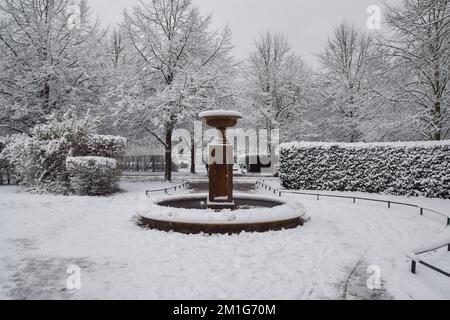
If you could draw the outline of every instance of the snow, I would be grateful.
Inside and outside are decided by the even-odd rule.
[[[239,119],[243,118],[243,117],[242,113],[236,111],[224,110],[216,110],[212,111],[200,112],[199,117],[203,119],[203,118],[214,117],[224,117],[239,118]]]
[[[292,199],[286,203],[281,203],[281,205],[273,208],[252,208],[234,211],[228,210],[224,210],[217,212],[211,209],[186,209],[162,207],[156,204],[168,200],[195,200],[208,199],[208,194],[192,194],[188,195],[173,196],[169,198],[165,197],[160,197],[150,200],[145,197],[141,198],[138,210],[135,211],[140,216],[151,219],[162,221],[168,221],[189,223],[222,224],[241,224],[280,221],[293,219],[305,216],[305,209],[299,202]],[[279,198],[274,198],[258,195],[247,195],[235,193],[235,199],[243,198],[251,200],[273,201],[282,202]]]
[[[114,159],[102,157],[92,156],[87,156],[85,157],[67,157],[66,162],[66,164],[71,163],[78,166],[90,166],[90,163],[95,166],[103,166],[111,169],[115,169],[117,166],[117,161]]]
[[[101,142],[106,143],[113,142],[115,146],[116,145],[123,145],[123,146],[127,145],[127,139],[123,137],[110,135],[94,135],[91,139],[91,141],[98,141],[97,143]]]
[[[420,141],[398,142],[381,142],[365,143],[361,142],[355,143],[325,142],[306,142],[306,141],[286,143],[280,145],[280,148],[286,149],[293,148],[300,148],[305,149],[316,148],[320,147],[321,148],[328,149],[332,147],[336,147],[352,149],[360,149],[378,147],[393,147],[410,149],[413,148],[432,148],[446,146],[450,146],[450,140],[444,140],[442,141]]]
[[[109,197],[72,197],[28,194],[18,187],[0,187],[0,298],[11,299],[277,299],[342,299],[343,285],[356,264],[362,277],[351,280],[349,291],[358,291],[358,297],[365,297],[366,268],[371,265],[378,265],[381,269],[386,291],[381,298],[412,299],[450,299],[450,288],[447,278],[419,265],[417,276],[409,273],[410,261],[404,253],[410,249],[434,241],[449,234],[450,229],[445,227],[440,219],[430,215],[421,216],[409,208],[396,207],[390,210],[377,203],[354,203],[340,199],[326,199],[318,201],[314,198],[291,195],[282,198],[301,202],[311,220],[302,227],[286,231],[225,236],[187,235],[146,230],[137,227],[133,221],[134,209],[146,189],[156,189],[170,186],[162,182],[121,182],[124,192]],[[78,265],[81,269],[81,290],[65,291],[67,277],[66,270],[69,265]],[[448,253],[440,251],[425,257],[443,265],[448,265]],[[416,199],[426,201],[428,206],[450,209],[450,200]]]
[[[428,244],[424,244],[418,247],[411,249],[411,253],[412,253],[411,257],[417,258],[417,256],[419,256],[423,253],[424,253],[437,249],[441,248],[446,247],[450,244],[450,235],[447,234],[440,238],[441,239],[434,240],[434,242]]]

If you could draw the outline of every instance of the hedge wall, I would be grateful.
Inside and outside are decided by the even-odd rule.
[[[92,156],[102,157],[114,159],[117,161],[117,170],[116,174],[121,175],[124,169],[125,165],[125,159],[127,139],[122,137],[117,136],[105,135],[94,135],[90,140],[88,144],[89,146],[89,155]]]
[[[356,191],[374,193],[384,193],[397,195],[436,197],[450,199],[450,140],[441,142],[375,143],[340,144],[334,143],[308,143],[304,142],[284,144],[280,148],[280,178],[283,186],[288,189],[344,191]]]
[[[100,157],[67,157],[66,162],[67,169],[70,179],[70,184],[73,191],[79,195],[83,196],[87,195],[92,196],[109,195],[114,193],[119,189],[117,184],[118,180],[116,175],[117,163],[115,159]]]

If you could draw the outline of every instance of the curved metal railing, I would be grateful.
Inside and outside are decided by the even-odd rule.
[[[355,196],[335,195],[325,194],[319,193],[294,191],[290,190],[277,189],[261,181],[257,181],[256,184],[260,187],[265,189],[272,193],[281,197],[283,193],[286,194],[297,194],[302,195],[313,196],[320,200],[321,197],[336,198],[348,199],[352,200],[355,204],[357,200],[364,201],[383,203],[387,204],[388,209],[393,205],[397,205],[411,207],[419,209],[420,215],[424,215],[425,212],[429,212],[442,217],[446,219],[447,226],[450,226],[450,214],[445,214],[432,209],[427,208],[414,204],[388,200],[377,199],[362,197]]]
[[[435,271],[448,277],[450,277],[450,273],[440,268],[435,266],[430,263],[425,261],[418,256],[425,254],[426,253],[427,253],[435,251],[442,248],[447,247],[447,251],[450,252],[450,241],[445,241],[445,243],[434,244],[428,248],[416,250],[415,252],[408,253],[407,256],[411,261],[411,272],[416,275],[417,264],[420,264]]]
[[[403,206],[418,208],[420,211],[420,215],[424,216],[424,212],[429,212],[446,218],[447,223],[447,227],[450,226],[450,215],[445,214],[432,209],[413,204],[394,201],[377,199],[361,197],[340,195],[333,195],[318,193],[312,193],[296,191],[276,189],[264,182],[258,181],[257,180],[256,185],[264,189],[281,197],[283,193],[288,194],[295,194],[313,196],[320,200],[321,197],[351,199],[355,204],[357,200],[384,203],[390,208],[393,204]],[[450,277],[449,273],[419,258],[419,255],[434,251],[447,246],[449,252],[450,250],[450,242],[444,244],[434,245],[429,248],[416,252],[408,253],[407,257],[411,259],[411,272],[415,274],[418,263],[427,267],[448,277]]]
[[[180,184],[175,186],[165,188],[150,190],[146,190],[146,193],[147,197],[150,193],[165,192],[167,195],[169,191],[173,190],[175,191],[187,188],[190,186],[190,182],[188,181],[182,180],[184,181]]]

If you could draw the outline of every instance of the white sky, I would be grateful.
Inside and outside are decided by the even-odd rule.
[[[368,17],[366,10],[371,5],[381,5],[381,0],[192,0],[204,14],[213,14],[213,28],[222,28],[228,23],[233,33],[234,55],[239,60],[246,59],[253,48],[255,38],[262,32],[269,30],[286,33],[293,49],[311,64],[316,65],[316,59],[315,55],[321,51],[327,39],[334,27],[344,19],[354,23],[356,27],[366,28],[366,21]],[[114,24],[121,22],[123,9],[129,9],[138,4],[140,0],[87,0],[94,14],[98,16],[104,25]],[[401,0],[385,0],[390,4],[397,4]]]

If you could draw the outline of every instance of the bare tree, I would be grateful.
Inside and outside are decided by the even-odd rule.
[[[396,83],[392,99],[408,108],[412,114],[421,125],[421,133],[429,140],[442,140],[449,137],[449,84],[448,86],[450,67],[450,2],[446,0],[406,0],[401,8],[387,7],[387,20],[393,31],[391,42],[385,45],[390,49],[390,55],[394,66],[392,76]]]
[[[97,27],[89,22],[89,11],[85,0],[80,1],[76,8],[77,13],[75,19],[70,9],[74,1],[64,0],[0,0],[0,98],[4,106],[0,111],[0,124],[16,132],[27,132],[37,124],[45,122],[48,116],[54,113],[66,111],[68,107],[75,106],[84,110],[98,105],[98,95],[101,81],[97,81],[96,67],[100,59],[97,55]]]
[[[109,50],[108,51],[109,55],[114,67],[117,68],[122,61],[123,63],[125,49],[123,39],[121,32],[116,29],[114,30],[113,30],[110,36]]]
[[[360,125],[365,115],[367,103],[370,99],[370,94],[375,84],[374,75],[374,53],[375,43],[372,37],[354,28],[351,24],[344,22],[335,28],[333,36],[328,39],[325,49],[319,56],[323,69],[323,73],[320,78],[322,83],[319,89],[325,105],[330,115],[329,131],[337,139],[352,142],[363,140],[363,134]]]
[[[222,79],[227,77],[228,59],[228,54],[231,48],[229,43],[231,35],[228,28],[220,33],[210,31],[211,16],[202,17],[197,7],[193,6],[191,0],[148,0],[135,7],[132,14],[125,14],[124,30],[130,43],[136,52],[137,73],[135,90],[140,93],[133,98],[130,102],[135,108],[140,117],[139,123],[165,147],[166,165],[165,178],[171,181],[172,161],[172,135],[174,130],[184,118],[198,106],[201,99],[208,99],[215,90],[215,84]],[[164,130],[163,137],[160,136],[160,129]]]
[[[253,109],[257,110],[262,116],[264,120],[266,129],[269,131],[280,126],[281,122],[287,118],[296,108],[299,108],[304,99],[310,76],[310,69],[292,50],[285,35],[266,32],[259,37],[255,43],[255,50],[250,56],[247,74],[247,78],[250,85],[249,92]],[[268,141],[269,152],[271,149],[271,142]]]

